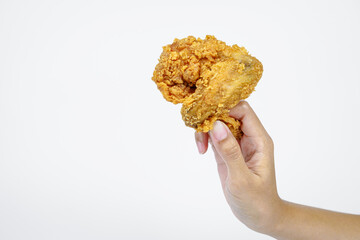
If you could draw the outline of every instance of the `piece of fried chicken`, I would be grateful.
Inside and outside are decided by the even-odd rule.
[[[163,47],[163,51],[154,72],[152,79],[157,85],[166,100],[175,104],[182,103],[181,113],[184,121],[187,126],[195,128],[196,131],[207,132],[212,129],[213,125],[216,120],[221,120],[228,126],[236,138],[240,139],[241,135],[240,125],[239,121],[229,116],[229,109],[233,108],[239,101],[248,97],[254,89],[262,75],[263,69],[261,62],[254,57],[250,56],[245,48],[236,45],[228,46],[223,42],[218,40],[213,36],[208,36],[203,40],[192,36],[182,39],[175,39],[172,44]]]

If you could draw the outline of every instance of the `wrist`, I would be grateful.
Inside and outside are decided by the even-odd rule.
[[[267,227],[263,233],[265,234],[276,238],[277,236],[281,235],[281,233],[285,227],[288,217],[289,213],[289,209],[288,202],[279,198],[279,200],[277,203],[277,207],[276,207],[274,212],[272,215],[271,220]]]

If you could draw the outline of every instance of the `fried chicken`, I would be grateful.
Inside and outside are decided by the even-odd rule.
[[[262,76],[263,68],[261,62],[254,57],[250,56],[245,48],[237,45],[229,46],[214,37],[209,35],[203,40],[192,36],[182,39],[175,39],[173,43],[164,47],[158,63],[153,74],[152,80],[154,81],[166,100],[175,104],[182,103],[181,115],[186,125],[202,132],[207,132],[212,129],[213,125],[216,120],[221,120],[226,124],[237,139],[240,139],[242,134],[239,121],[229,116],[229,110],[235,106],[240,100],[245,99],[253,92],[255,87]]]

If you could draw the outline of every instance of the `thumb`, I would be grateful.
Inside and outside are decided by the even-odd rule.
[[[229,129],[224,123],[220,121],[216,121],[213,128],[210,132],[210,136],[214,147],[227,166],[228,172],[228,180],[235,181],[239,180],[241,178],[246,177],[246,175],[250,174],[249,170],[245,162],[242,154],[241,149],[237,141]]]

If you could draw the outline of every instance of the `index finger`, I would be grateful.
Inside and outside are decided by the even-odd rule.
[[[257,116],[254,111],[251,107],[248,102],[244,101],[241,101],[240,103],[230,110],[229,115],[241,121],[241,129],[246,136],[251,137],[263,137],[267,135],[267,133],[265,129]]]

